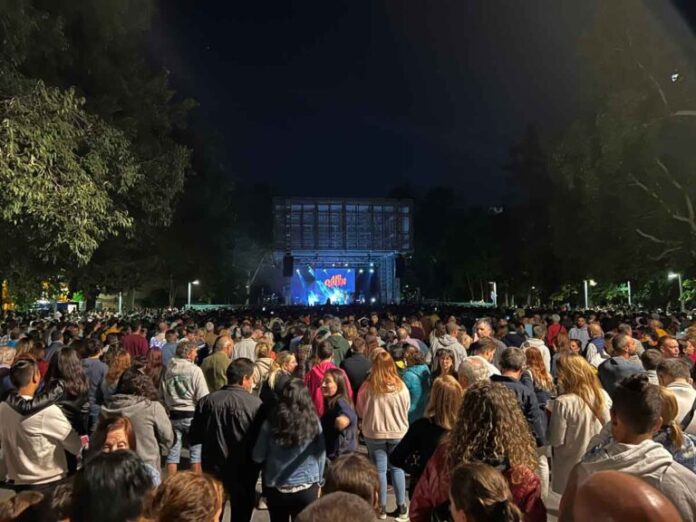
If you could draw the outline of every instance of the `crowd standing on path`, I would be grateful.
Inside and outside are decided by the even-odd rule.
[[[207,522],[222,520],[227,501],[232,522],[249,522],[255,510],[267,509],[271,522],[349,520],[542,522],[548,517],[545,502],[551,491],[561,495],[560,521],[589,521],[599,514],[621,520],[696,520],[696,389],[692,386],[696,353],[696,321],[687,314],[666,315],[629,310],[592,311],[431,309],[396,306],[369,310],[357,307],[231,311],[145,310],[127,317],[96,313],[70,316],[10,315],[0,322],[0,480],[16,494],[0,505],[0,520],[59,520],[112,522],[181,520]],[[388,510],[388,488],[392,488],[397,504]]]

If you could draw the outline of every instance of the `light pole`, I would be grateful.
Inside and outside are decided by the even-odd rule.
[[[682,277],[680,273],[669,272],[668,276],[668,280],[672,280],[676,278],[678,282],[679,291],[680,311],[683,312],[685,311],[685,305],[683,296]]]
[[[123,296],[121,291],[119,291],[118,298],[118,314],[121,315],[122,315],[123,311]]]
[[[627,289],[628,303],[629,307],[632,306],[632,291],[631,282],[629,279],[627,282]]]
[[[188,282],[188,296],[187,305],[190,309],[191,304],[192,292],[192,285],[199,285],[199,280],[196,280]]]
[[[585,310],[589,309],[589,286],[593,287],[597,285],[596,281],[592,279],[587,280],[587,279],[583,281],[584,288],[584,292]]]
[[[494,281],[490,281],[489,284],[492,285],[491,296],[494,308],[497,308],[497,283]]]

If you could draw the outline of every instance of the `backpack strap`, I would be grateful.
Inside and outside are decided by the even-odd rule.
[[[696,400],[695,400],[691,407],[689,412],[685,415],[680,424],[683,431],[686,431],[687,428],[691,423],[696,412]]]

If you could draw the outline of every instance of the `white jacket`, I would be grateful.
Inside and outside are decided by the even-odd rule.
[[[688,414],[696,400],[696,391],[691,384],[683,382],[671,382],[666,388],[675,394],[678,405],[678,412],[677,419],[679,422]],[[696,435],[696,414],[687,428],[686,432]]]

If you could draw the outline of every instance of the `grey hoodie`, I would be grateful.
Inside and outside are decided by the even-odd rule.
[[[696,498],[693,493],[696,489],[696,474],[680,464],[674,461],[672,456],[661,444],[649,439],[637,445],[632,445],[614,442],[591,451],[587,453],[577,468],[578,484],[595,472],[607,470],[615,470],[639,477],[660,491],[671,500],[679,512],[683,520],[696,520]]]
[[[167,450],[174,444],[174,436],[170,420],[164,408],[159,402],[150,400],[140,396],[116,394],[111,399],[108,405],[101,408],[101,417],[119,416],[125,416],[129,418],[133,426],[137,444],[136,452],[145,462],[158,471],[161,467],[160,457],[161,449]]]
[[[168,410],[178,412],[190,412],[192,418],[197,402],[209,393],[208,386],[201,369],[192,362],[186,359],[175,357],[170,362],[165,372],[161,385],[163,398],[166,406]]]
[[[454,356],[454,363],[453,367],[457,370],[463,360],[467,358],[467,353],[465,347],[458,342],[456,338],[448,334],[446,334],[441,337],[434,337],[431,348],[430,359],[428,362],[432,362],[433,370],[437,368],[438,364],[436,354],[439,349],[447,349],[452,351]]]

